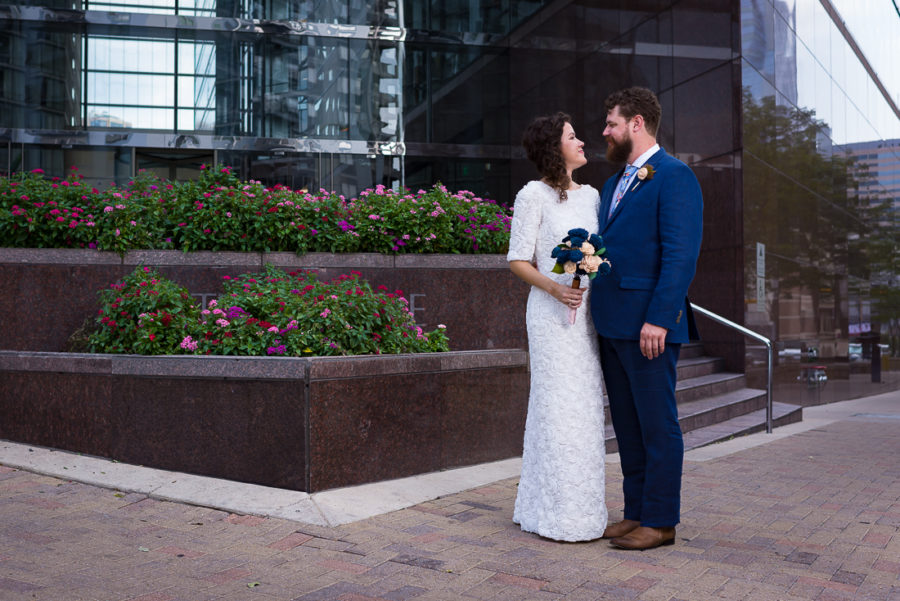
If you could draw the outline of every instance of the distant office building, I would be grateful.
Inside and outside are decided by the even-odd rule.
[[[855,159],[858,169],[859,196],[868,206],[886,209],[878,215],[878,219],[888,222],[900,220],[900,139],[846,144],[843,149]]]

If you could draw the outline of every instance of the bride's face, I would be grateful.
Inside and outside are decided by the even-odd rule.
[[[576,169],[586,164],[587,160],[583,150],[584,142],[578,139],[575,135],[574,129],[570,123],[565,123],[561,139],[561,144],[560,148],[563,159],[566,165],[567,172],[571,172]]]

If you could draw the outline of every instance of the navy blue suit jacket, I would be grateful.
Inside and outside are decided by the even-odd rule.
[[[636,175],[615,211],[608,217],[609,208],[621,171],[607,181],[602,189],[599,221],[601,233],[612,268],[609,274],[593,278],[590,299],[593,321],[598,334],[609,338],[639,340],[642,326],[646,322],[669,329],[666,342],[681,343],[698,338],[686,292],[694,276],[702,237],[702,194],[697,178],[688,166],[660,149],[645,164],[652,165],[655,172],[651,179],[639,180]]]

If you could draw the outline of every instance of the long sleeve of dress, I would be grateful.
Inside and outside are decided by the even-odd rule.
[[[510,235],[509,250],[507,256],[508,261],[521,260],[531,262],[536,259],[536,250],[541,220],[541,209],[542,199],[535,187],[536,182],[531,182],[520,190],[515,200]]]

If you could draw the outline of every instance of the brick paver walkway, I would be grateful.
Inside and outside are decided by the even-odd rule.
[[[523,533],[510,522],[517,480],[511,479],[335,529],[314,527],[283,520],[245,516],[155,500],[0,467],[0,600],[59,601],[195,601],[214,600],[255,601],[484,600],[629,599],[652,600],[900,600],[900,419],[856,417],[710,461],[686,463],[682,520],[676,545],[645,552],[614,551],[605,541],[564,545]],[[621,473],[611,464],[608,476],[608,499],[613,519],[621,517]]]

